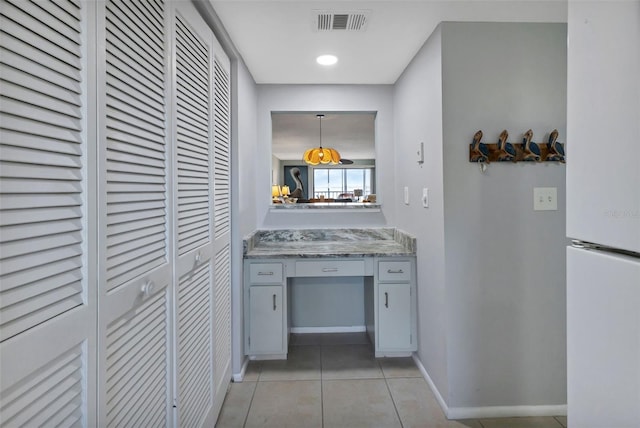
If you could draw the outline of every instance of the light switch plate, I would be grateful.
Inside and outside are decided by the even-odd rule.
[[[424,144],[425,143],[421,142],[418,144],[417,153],[417,160],[418,164],[420,164],[424,163]]]
[[[557,210],[557,188],[553,187],[535,187],[533,192],[534,200],[534,210],[536,211]]]
[[[424,208],[428,208],[429,206],[429,189],[427,188],[423,188],[422,197],[422,204]]]
[[[406,185],[404,188],[404,203],[407,205],[409,205],[409,189]]]

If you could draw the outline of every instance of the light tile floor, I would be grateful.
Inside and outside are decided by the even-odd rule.
[[[372,347],[364,333],[342,334],[313,334],[291,335],[288,360],[250,362],[243,383],[233,383],[225,399],[216,427],[221,428],[255,427],[332,428],[388,427],[463,428],[567,428],[566,417],[499,418],[468,420],[447,420],[429,387],[411,358],[374,358]]]

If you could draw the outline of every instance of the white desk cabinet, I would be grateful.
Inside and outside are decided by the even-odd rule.
[[[374,345],[376,357],[408,356],[417,349],[416,334],[416,278],[415,257],[383,257],[371,256],[347,258],[324,257],[308,258],[289,257],[280,259],[267,259],[257,258],[244,260],[245,316],[245,354],[254,359],[286,359],[288,350],[289,318],[287,297],[290,278],[305,277],[357,276],[366,278],[363,303],[368,336]]]

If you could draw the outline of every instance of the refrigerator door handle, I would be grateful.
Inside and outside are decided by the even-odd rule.
[[[589,250],[594,250],[613,253],[624,255],[636,258],[640,258],[640,253],[635,252],[601,245],[583,241],[577,240],[571,240],[571,246],[575,248]]]
[[[584,249],[582,248],[587,248],[585,244],[587,244],[587,245],[589,244],[579,240],[572,240],[571,242],[571,246],[575,248]]]

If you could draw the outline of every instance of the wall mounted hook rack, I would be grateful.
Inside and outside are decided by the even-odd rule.
[[[564,144],[557,141],[558,135],[557,128],[550,132],[547,143],[543,143],[539,144],[532,141],[534,132],[530,129],[523,134],[522,143],[511,143],[507,141],[509,133],[504,129],[500,134],[497,143],[486,144],[481,141],[483,134],[482,130],[478,130],[474,135],[473,139],[469,146],[469,161],[475,163],[482,163],[487,164],[493,162],[556,162],[565,163],[565,155]]]

